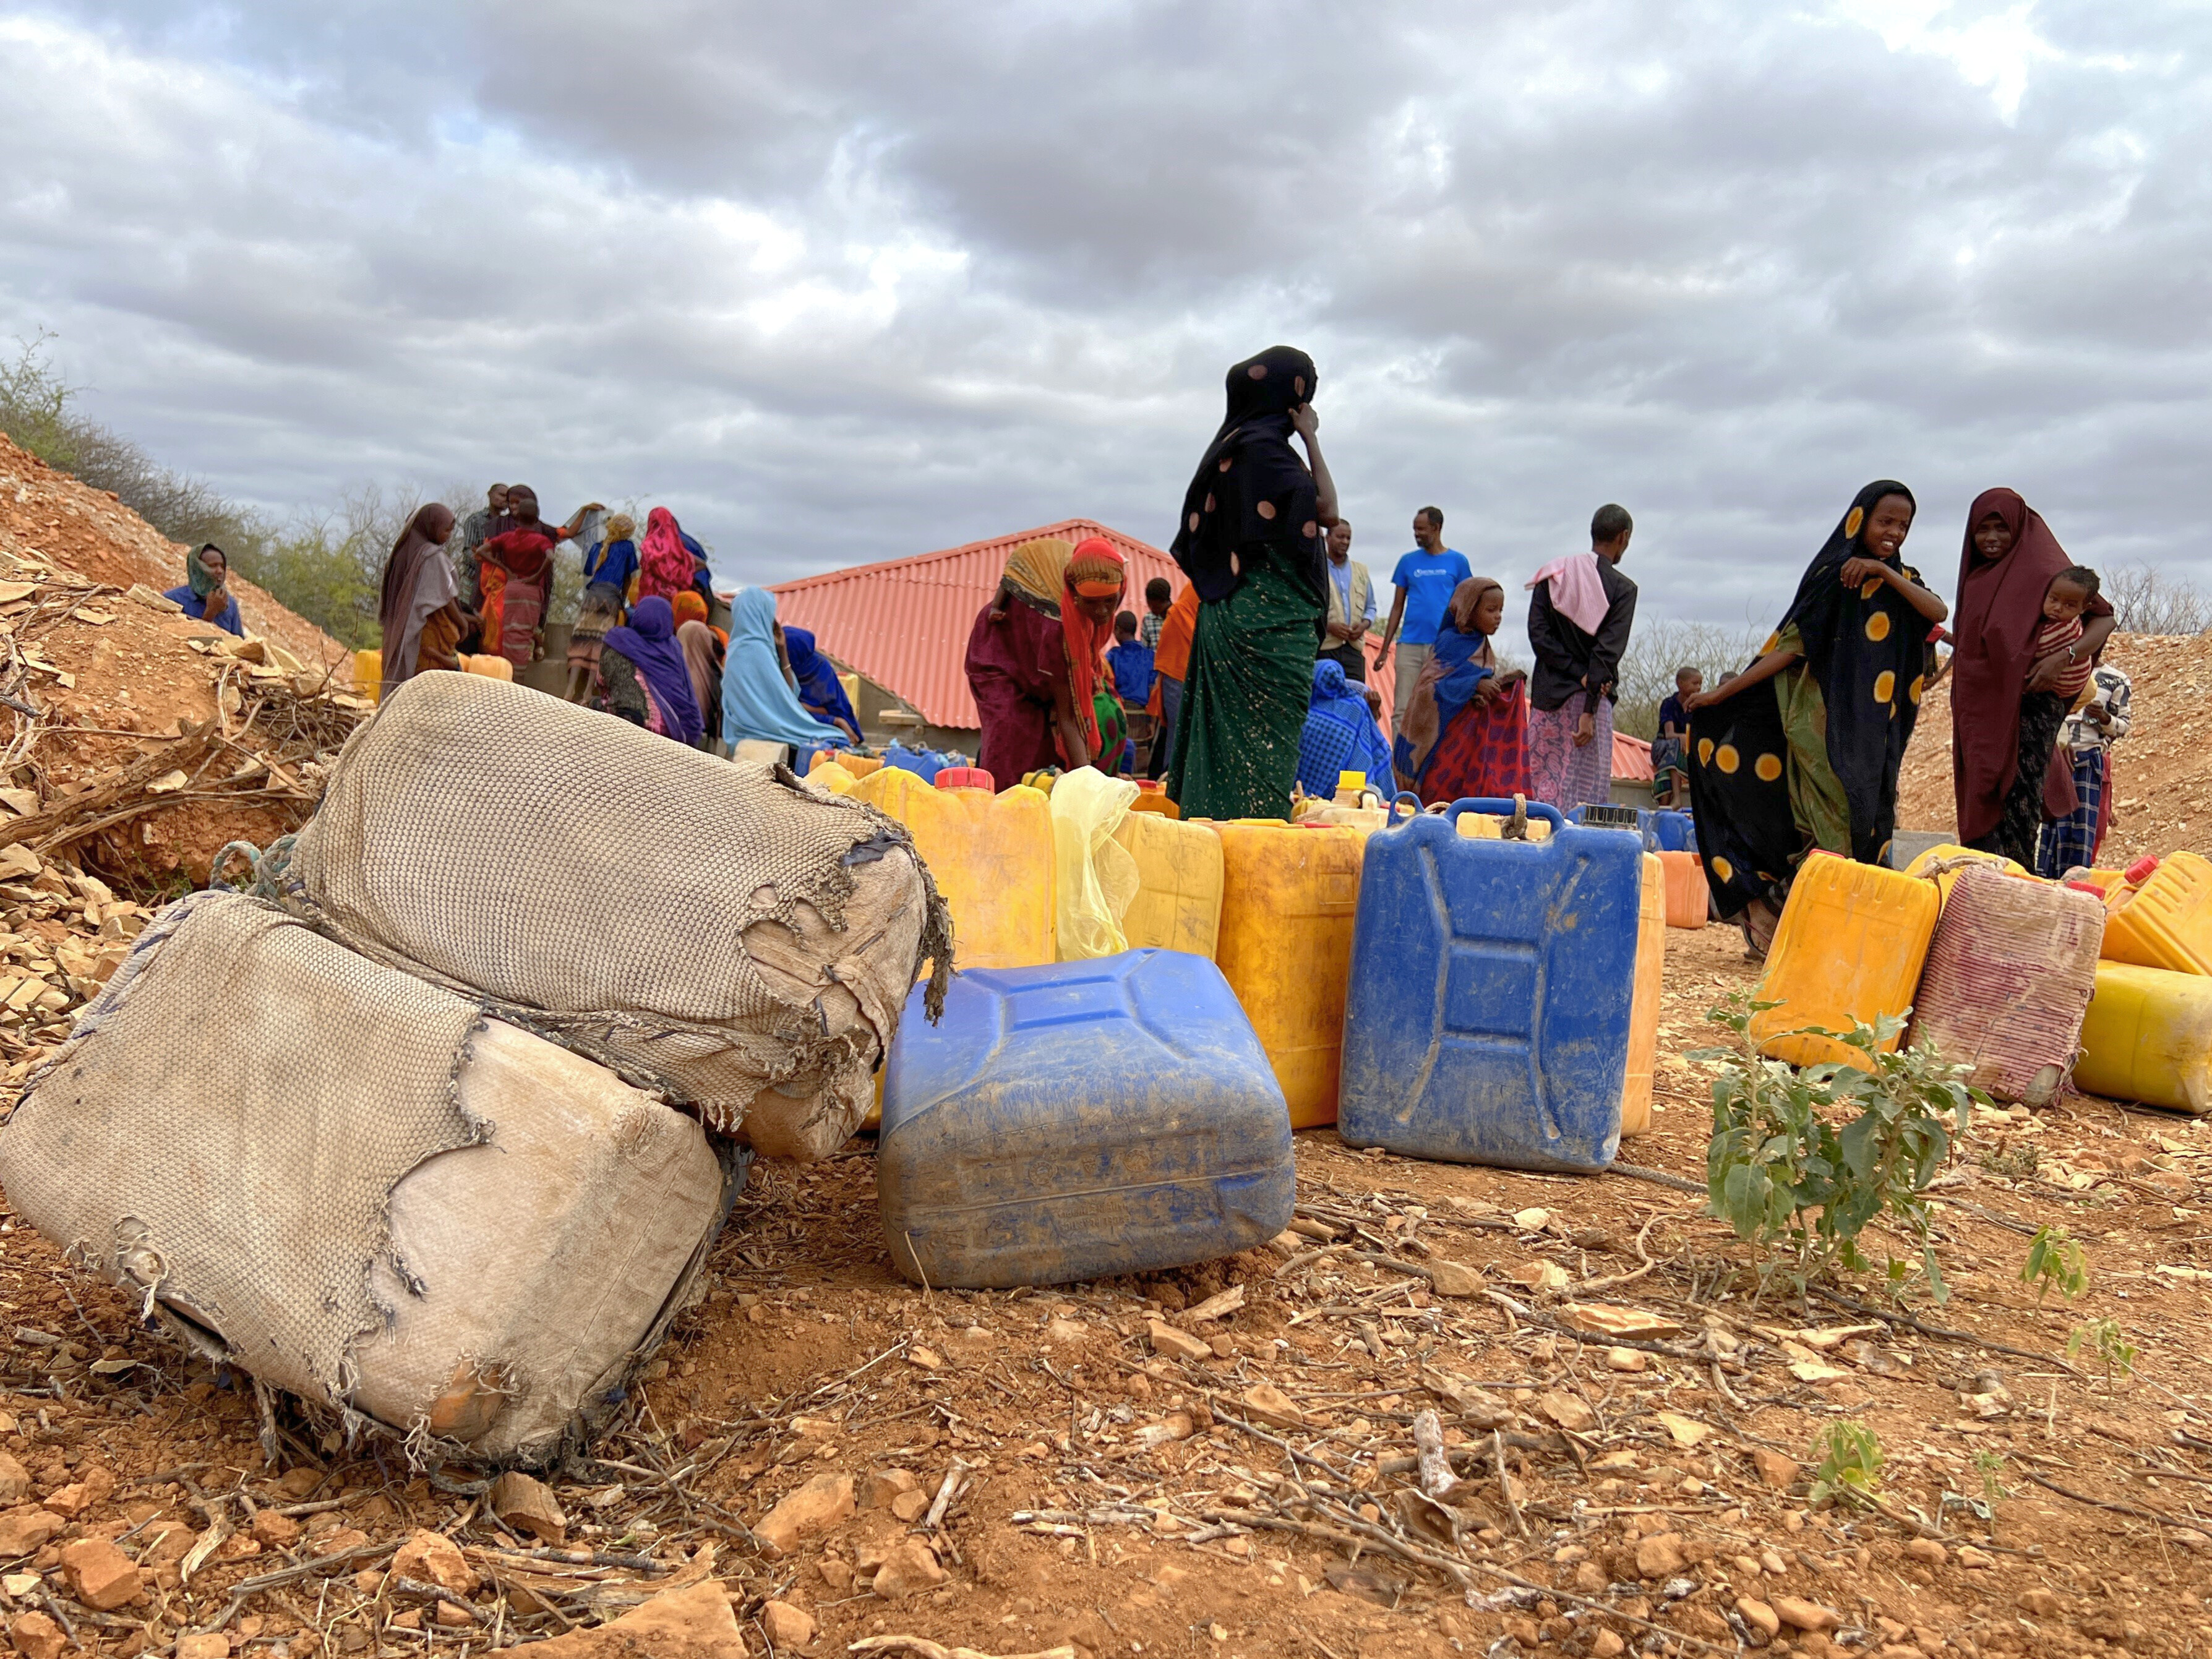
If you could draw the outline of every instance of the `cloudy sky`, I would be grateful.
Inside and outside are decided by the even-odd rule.
[[[724,580],[772,580],[1083,514],[1164,544],[1235,358],[1283,340],[1321,365],[1322,438],[1365,557],[1386,568],[1425,501],[1479,570],[1513,578],[1578,544],[1592,507],[1617,498],[1638,518],[1632,564],[1653,611],[1736,623],[1773,609],[1859,483],[1901,476],[1923,509],[1908,550],[1950,586],[1967,501],[1989,483],[2015,484],[2086,560],[2154,559],[2212,579],[2202,523],[2212,406],[2212,7],[2149,0],[1944,5],[1926,0],[1114,3],[1111,0],[776,7],[741,0],[322,0],[321,4],[16,3],[0,21],[7,170],[0,183],[0,332],[56,331],[55,357],[99,417],[234,495],[285,512],[325,506],[351,485],[525,478],[560,513],[587,496],[666,502],[713,546]]]

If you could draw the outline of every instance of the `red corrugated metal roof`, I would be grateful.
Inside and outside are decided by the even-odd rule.
[[[1655,777],[1650,744],[1616,732],[1613,737],[1612,777],[1625,781],[1653,781]]]
[[[903,699],[934,726],[972,730],[981,724],[964,675],[964,655],[976,616],[991,599],[1010,553],[1024,541],[1048,535],[1075,542],[1100,535],[1119,548],[1130,567],[1125,607],[1141,613],[1143,588],[1152,577],[1166,577],[1179,593],[1185,580],[1168,554],[1092,520],[1073,520],[903,559],[842,569],[775,586],[780,621],[813,631],[818,649]]]
[[[1095,521],[1079,518],[932,553],[846,568],[775,586],[780,621],[813,631],[817,648],[904,700],[933,726],[972,730],[981,723],[966,682],[963,657],[976,615],[990,601],[1011,551],[1030,538],[1051,535],[1075,542],[1097,534],[1112,542],[1130,562],[1127,608],[1139,611],[1144,586],[1153,576],[1166,577],[1179,594],[1186,580],[1168,554]],[[1387,730],[1392,703],[1395,674],[1372,666],[1379,629],[1366,637],[1370,682],[1382,693]]]

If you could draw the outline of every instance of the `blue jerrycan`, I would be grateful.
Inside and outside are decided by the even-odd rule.
[[[1566,825],[1553,807],[1529,802],[1527,813],[1551,823],[1549,841],[1465,839],[1455,824],[1468,811],[1511,815],[1514,801],[1464,799],[1369,837],[1356,917],[1347,994],[1338,1130],[1344,1141],[1427,1158],[1541,1170],[1595,1171],[1607,1168],[1618,1149],[1639,926],[1642,838],[1615,830]]]
[[[887,1060],[877,1164],[879,1213],[894,1266],[908,1279],[939,1286],[996,1288],[1067,1282],[1195,1264],[1264,1243],[1290,1224],[1296,1194],[1288,1109],[1264,1049],[1217,964],[1188,952],[1145,949],[1076,963],[963,971],[951,984],[941,1023],[930,1025],[914,990]]]

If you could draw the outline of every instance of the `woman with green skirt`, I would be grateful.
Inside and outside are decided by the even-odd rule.
[[[1186,818],[1288,817],[1310,700],[1314,661],[1327,624],[1326,535],[1338,519],[1336,492],[1318,445],[1315,367],[1305,353],[1279,345],[1231,368],[1227,377],[1227,414],[1191,482],[1171,552],[1196,589],[1200,603],[1167,789]],[[1305,447],[1304,461],[1289,442],[1294,432]]]

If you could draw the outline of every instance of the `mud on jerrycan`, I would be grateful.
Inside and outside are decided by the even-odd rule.
[[[1288,1115],[1267,1056],[1215,963],[1187,952],[1139,951],[1047,967],[963,972],[952,984],[939,1024],[922,1017],[918,987],[890,1053],[877,1168],[880,1217],[895,1267],[911,1281],[973,1289],[1065,1282],[1188,1265],[1260,1245],[1290,1224],[1296,1194]]]
[[[1248,819],[1215,823],[1223,853],[1223,887],[1215,958],[1274,1066],[1295,1128],[1312,1127],[1335,1121],[1346,986],[1366,830],[1349,826],[1295,825],[1279,820]]]
[[[1053,890],[1054,851],[1048,797],[1020,786],[996,795],[980,789],[939,789],[911,769],[884,765],[842,792],[875,806],[906,826],[952,914],[957,968],[1022,966],[1049,962],[1054,955]]]
[[[1529,802],[1527,813],[1550,824],[1549,840],[1464,838],[1454,821],[1468,812],[1510,815],[1510,801],[1464,800],[1369,838],[1358,911],[1346,1014],[1339,1133],[1346,1142],[1434,1159],[1547,1170],[1596,1171],[1610,1164],[1619,1144],[1643,905],[1643,851],[1638,836],[1566,824],[1553,807]]]

